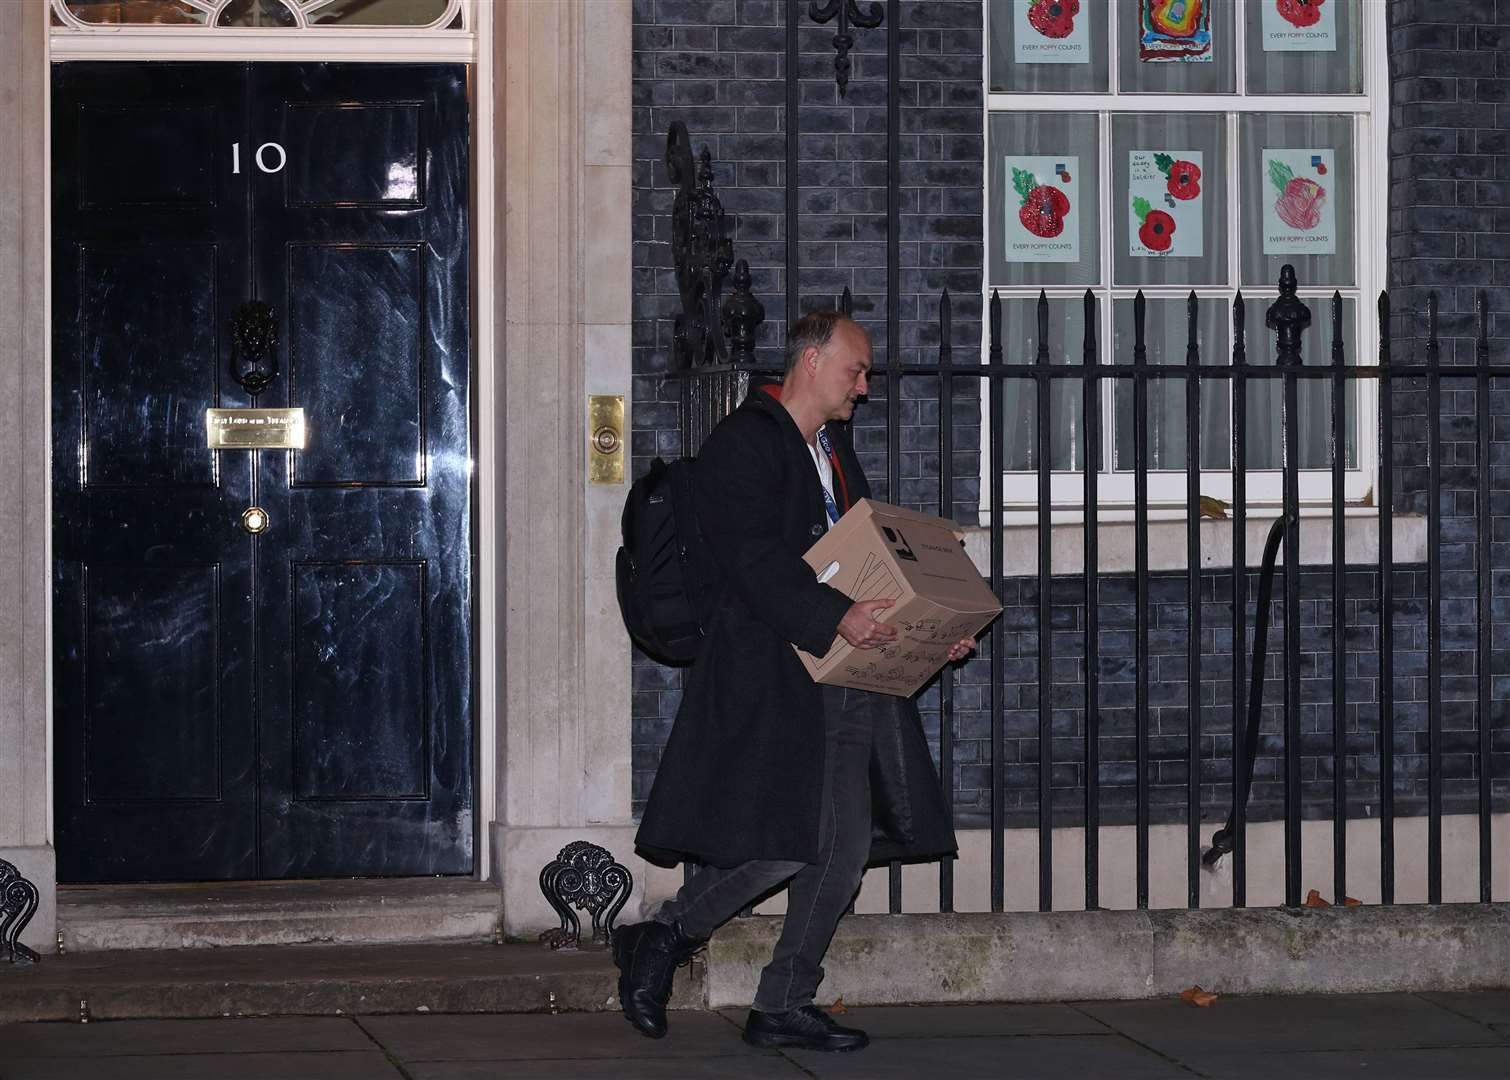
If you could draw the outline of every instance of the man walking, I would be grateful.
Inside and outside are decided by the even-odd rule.
[[[662,1037],[674,974],[724,921],[784,884],[788,886],[787,914],[772,959],[764,969],[743,1036],[751,1045],[841,1051],[865,1047],[865,1032],[841,1026],[813,1003],[828,945],[870,862],[929,859],[955,851],[957,845],[913,701],[813,683],[792,646],[821,657],[838,637],[861,649],[891,642],[897,631],[878,619],[892,599],[856,603],[818,579],[801,556],[869,488],[854,452],[831,426],[850,419],[857,399],[865,394],[872,360],[869,338],[860,326],[836,312],[816,312],[799,319],[789,330],[784,384],[756,391],[714,430],[701,448],[693,480],[697,513],[708,546],[727,581],[700,657],[688,674],[679,713],[658,770],[636,840],[642,856],[662,864],[697,863],[696,873],[649,921],[620,928],[612,942],[624,1015],[645,1035]],[[949,657],[959,661],[974,645],[957,643]]]

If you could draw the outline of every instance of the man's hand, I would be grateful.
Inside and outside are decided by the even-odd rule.
[[[878,599],[854,603],[839,623],[838,632],[850,645],[860,649],[872,649],[890,642],[898,636],[896,628],[877,622],[875,616],[880,612],[892,607],[896,601],[892,599]]]
[[[976,648],[976,641],[972,638],[966,638],[951,646],[947,657],[948,662],[956,663],[966,658]]]

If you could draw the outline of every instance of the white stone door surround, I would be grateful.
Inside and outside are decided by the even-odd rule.
[[[656,872],[633,857],[630,773],[630,649],[615,599],[613,568],[626,485],[593,486],[586,484],[586,403],[588,394],[622,394],[630,406],[631,196],[630,126],[632,17],[630,0],[504,3],[496,6],[495,154],[500,205],[495,322],[499,329],[497,428],[506,481],[497,543],[500,677],[499,796],[493,835],[494,877],[502,883],[505,927],[511,933],[533,933],[556,922],[538,887],[538,872],[568,842],[581,838],[603,845],[632,870],[637,884],[623,917],[634,918],[647,893],[660,895],[680,881],[676,872]]]
[[[478,228],[493,227],[478,237],[477,349],[480,762],[480,819],[490,876],[503,886],[507,930],[530,933],[555,921],[536,883],[540,868],[573,838],[601,842],[634,871],[638,885],[626,916],[639,910],[648,868],[633,858],[630,792],[630,647],[617,613],[612,568],[625,485],[593,487],[586,482],[588,393],[630,394],[631,0],[499,0],[479,6],[476,115]],[[42,905],[23,939],[41,952],[55,948],[55,875],[51,804],[48,267],[48,14],[45,0],[0,4],[0,554],[0,857],[15,863],[42,891]],[[653,877],[661,893],[676,877],[666,873]]]

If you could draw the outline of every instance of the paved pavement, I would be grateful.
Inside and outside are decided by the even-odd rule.
[[[855,1008],[843,1017],[872,1033],[872,1047],[856,1054],[764,1053],[739,1041],[740,1012],[675,1012],[669,1037],[656,1043],[639,1036],[617,1014],[435,1015],[40,1023],[0,1026],[0,1076],[7,1080],[517,1080],[544,1078],[818,1078],[957,1080],[1009,1078],[1285,1080],[1367,1077],[1371,1080],[1465,1080],[1510,1077],[1510,990],[1477,993],[1221,999],[1206,1009],[1175,1000],[1091,1003]]]

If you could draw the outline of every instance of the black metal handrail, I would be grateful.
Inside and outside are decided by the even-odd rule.
[[[1270,527],[1262,560],[1257,601],[1250,694],[1248,698],[1246,724],[1243,732],[1234,731],[1234,739],[1244,739],[1246,771],[1234,788],[1234,802],[1225,826],[1213,834],[1210,847],[1202,857],[1202,865],[1213,870],[1221,857],[1233,851],[1241,834],[1242,812],[1248,800],[1259,743],[1267,653],[1267,633],[1277,555],[1285,537],[1287,517],[1281,514]],[[1297,559],[1293,557],[1287,565],[1286,573],[1298,572]],[[1234,642],[1234,648],[1241,648],[1241,642]],[[1246,573],[1240,567],[1234,573]],[[1239,612],[1236,621],[1243,621]]]

